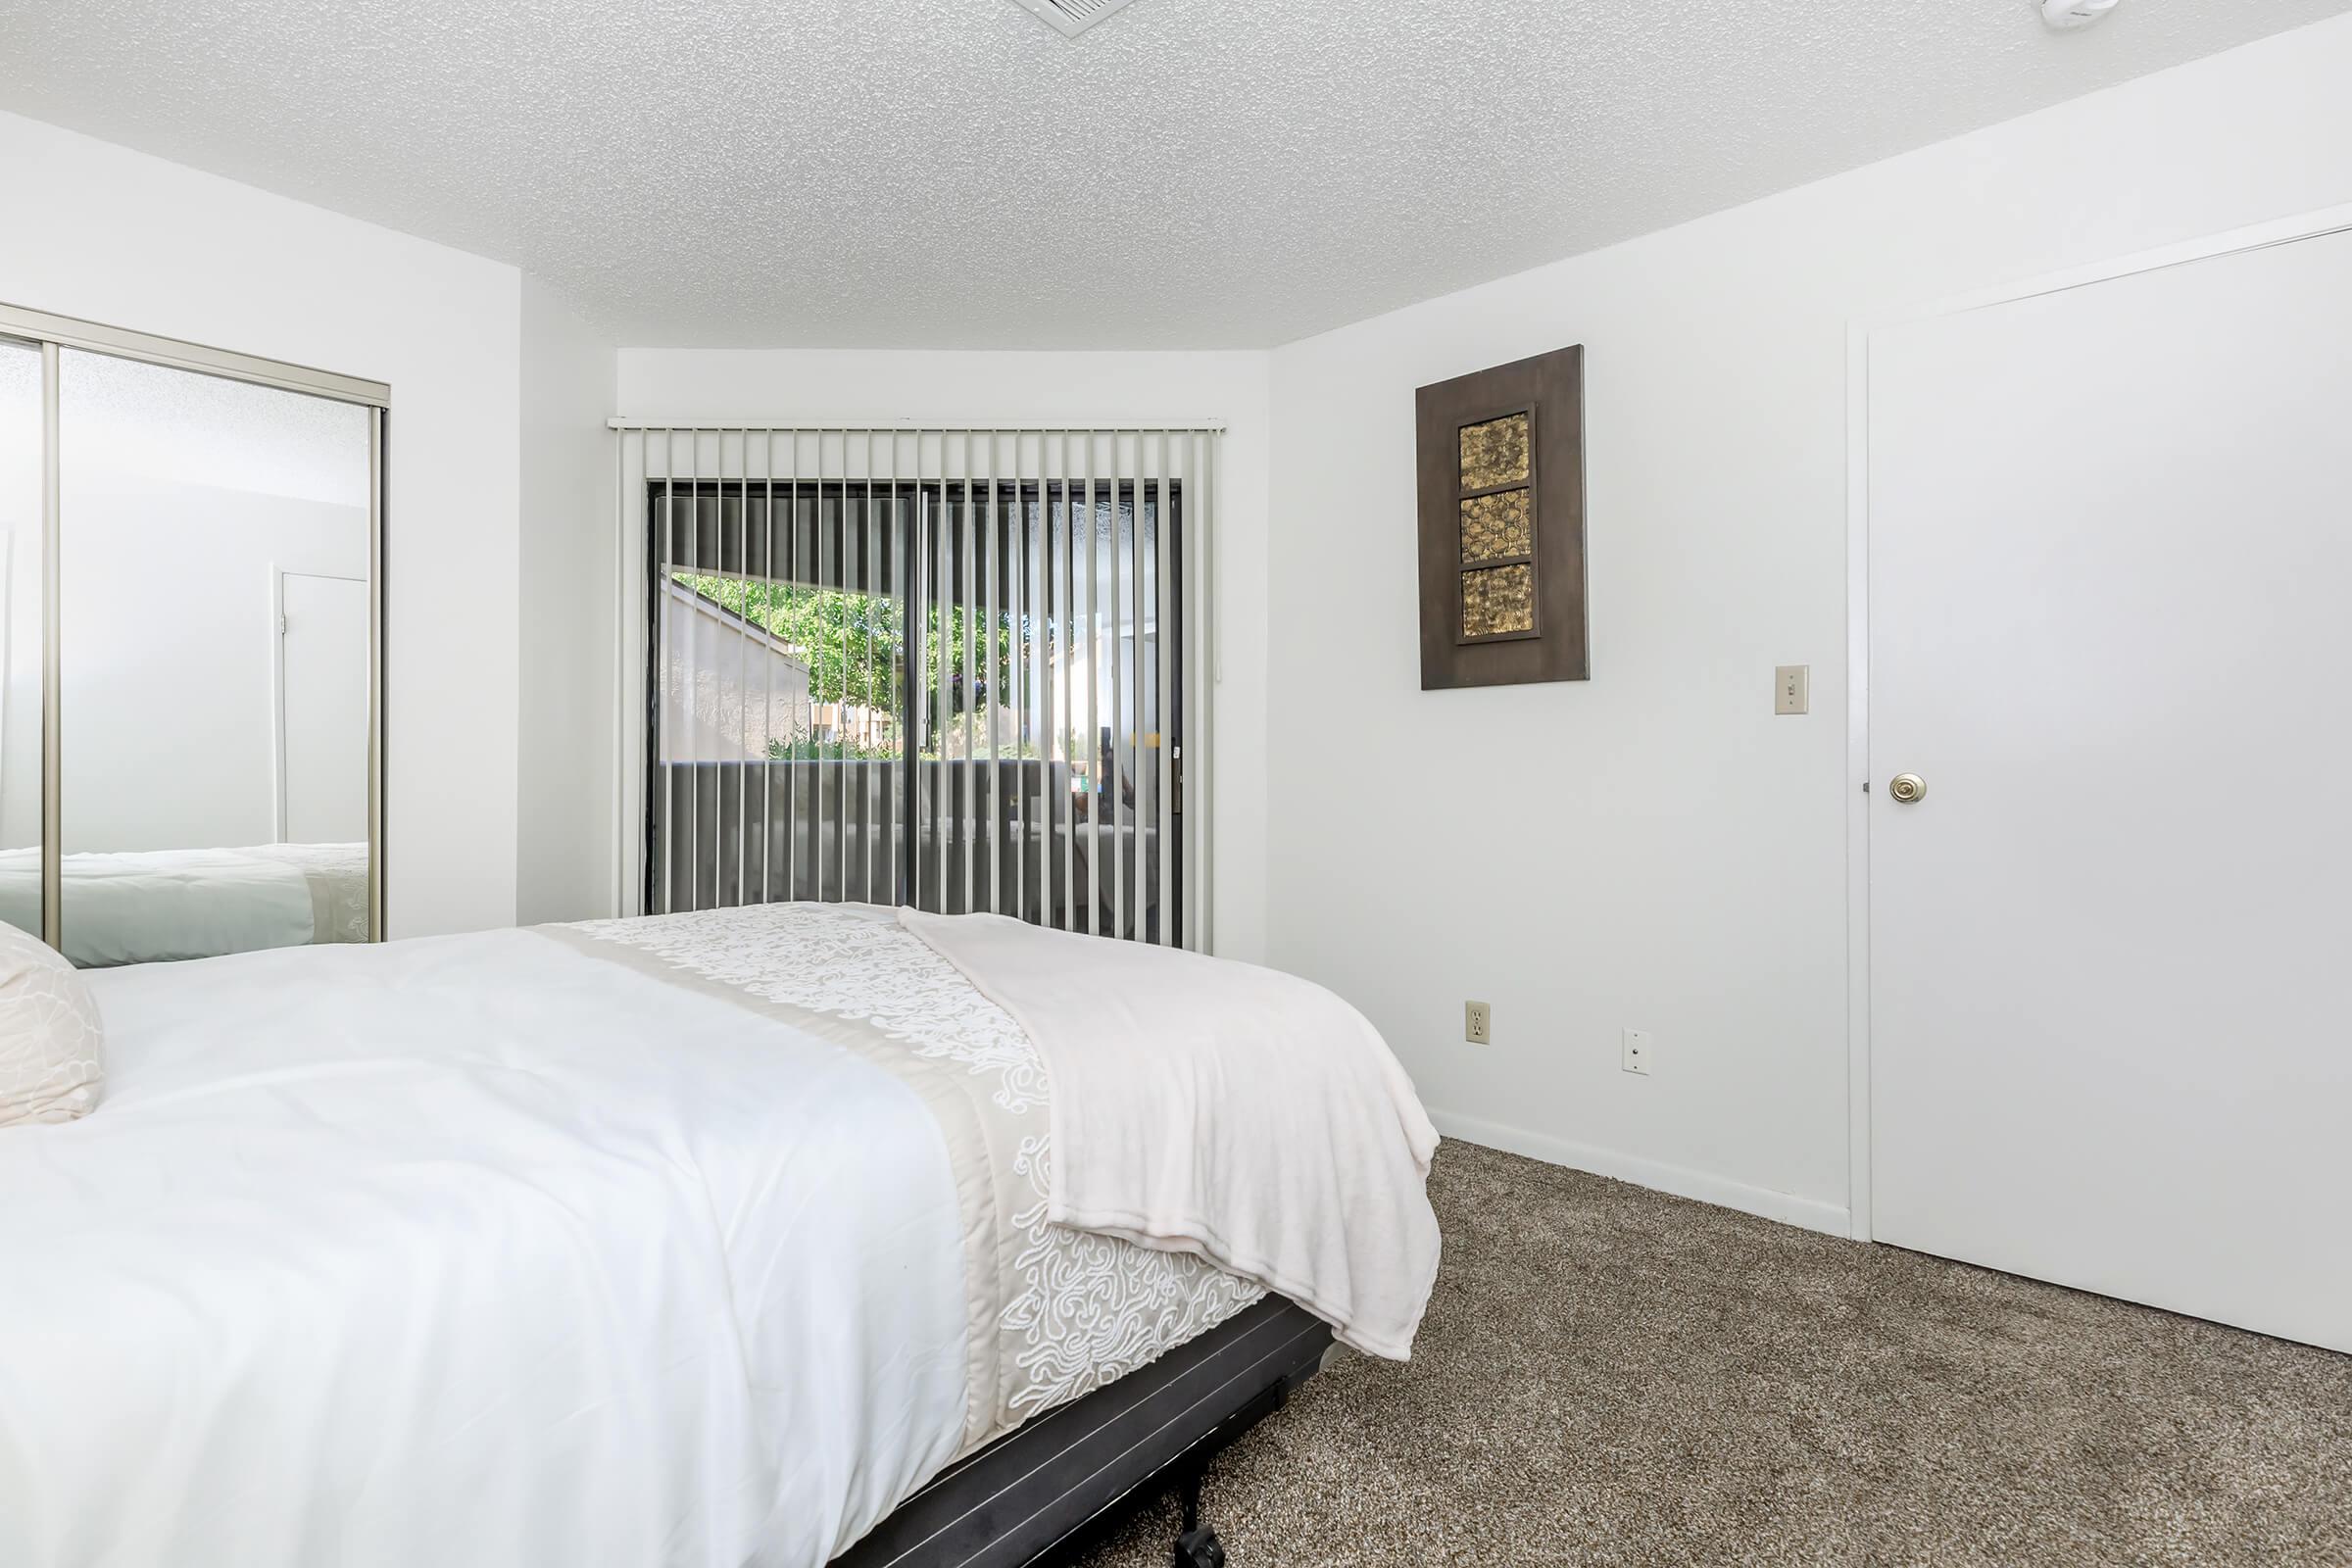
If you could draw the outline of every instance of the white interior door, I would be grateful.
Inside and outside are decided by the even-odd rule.
[[[1869,344],[1871,1194],[1877,1239],[2343,1349],[2352,1347],[2352,235],[2339,232],[1886,328]],[[1915,805],[1890,798],[1889,776],[1908,771],[1927,783]]]
[[[280,649],[282,838],[293,843],[360,843],[368,838],[368,611],[367,583],[344,577],[289,572],[283,574]]]

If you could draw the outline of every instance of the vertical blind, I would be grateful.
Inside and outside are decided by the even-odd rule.
[[[618,423],[619,465],[623,579],[639,587],[640,668],[619,672],[642,695],[634,819],[635,906],[662,913],[789,900],[904,904],[946,912],[994,911],[1057,928],[1188,947],[1207,946],[1208,620],[1190,585],[1208,581],[1216,432],[1208,427],[1127,429],[689,428]]]

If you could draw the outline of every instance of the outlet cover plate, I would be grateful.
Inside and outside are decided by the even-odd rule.
[[[1464,1038],[1466,1043],[1481,1045],[1489,1044],[1492,1040],[1492,1009],[1490,1004],[1474,1001],[1465,1003]]]
[[[1625,1072],[1642,1075],[1649,1075],[1652,1050],[1651,1034],[1645,1030],[1628,1028],[1623,1031],[1621,1066]]]

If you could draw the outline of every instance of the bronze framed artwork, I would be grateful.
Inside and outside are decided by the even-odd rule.
[[[1582,347],[1576,346],[1422,387],[1417,392],[1417,473],[1422,687],[1426,689],[1589,679],[1584,525]]]

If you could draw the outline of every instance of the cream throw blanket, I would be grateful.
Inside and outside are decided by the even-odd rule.
[[[1441,1241],[1424,1184],[1438,1138],[1402,1069],[1371,1024],[1328,990],[1278,971],[1143,944],[1050,931],[999,915],[946,916],[901,908],[902,922],[1019,1023],[1042,1054],[1051,1082],[1051,1221],[1163,1250],[1194,1252],[1291,1298],[1332,1324],[1340,1340],[1372,1354],[1405,1360],[1435,1277]]]

